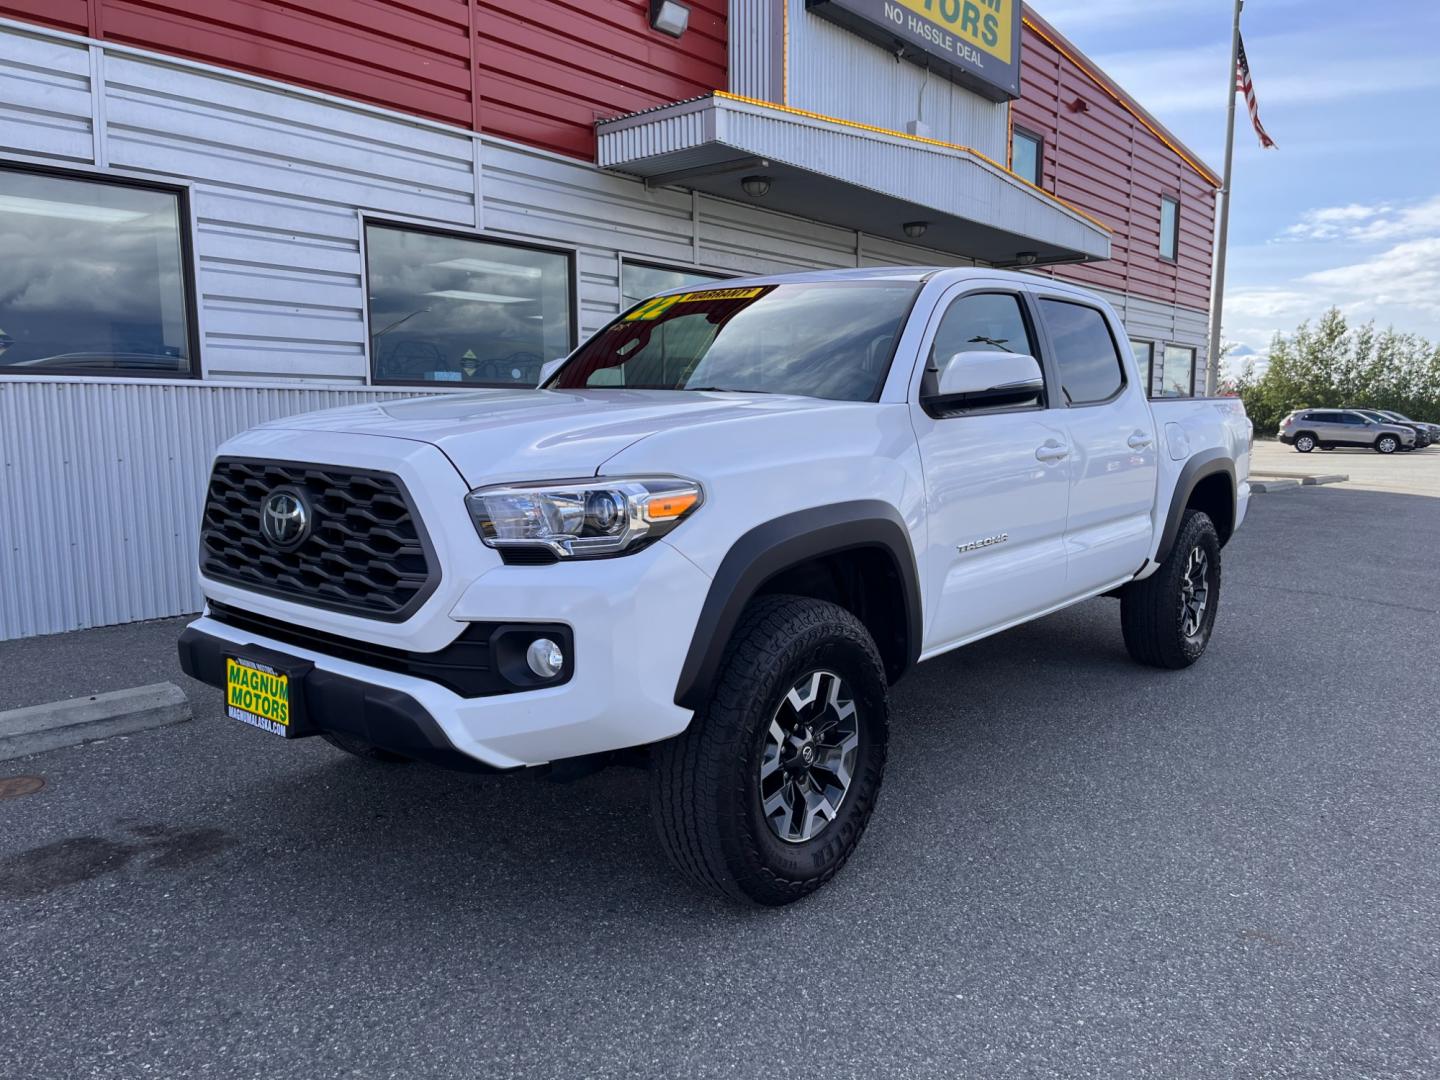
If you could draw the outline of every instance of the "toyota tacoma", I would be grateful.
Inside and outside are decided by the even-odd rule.
[[[540,388],[481,390],[337,409],[268,422],[219,447],[204,504],[198,567],[207,606],[178,643],[185,671],[224,690],[227,716],[284,739],[320,735],[342,750],[379,762],[418,760],[483,770],[543,770],[564,778],[622,759],[646,764],[655,825],[670,860],[691,880],[735,899],[776,906],[806,895],[833,877],[855,848],[878,801],[890,735],[890,687],[917,663],[1094,596],[1117,596],[1124,645],[1140,664],[1178,670],[1204,654],[1219,607],[1223,548],[1246,516],[1252,427],[1237,399],[1150,400],[1118,316],[1100,296],[1055,280],[988,269],[875,268],[747,279],[660,295],[630,308],[542,376]]]

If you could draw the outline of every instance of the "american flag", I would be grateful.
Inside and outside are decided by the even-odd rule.
[[[1244,95],[1252,122],[1262,148],[1273,148],[1277,145],[1266,132],[1259,118],[1258,107],[1248,63],[1242,39],[1238,43],[1237,75],[1236,89]]]

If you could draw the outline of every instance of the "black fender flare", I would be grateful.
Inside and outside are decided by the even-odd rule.
[[[908,528],[895,507],[878,500],[859,500],[821,506],[787,514],[756,526],[738,538],[722,560],[706,595],[678,681],[674,701],[683,708],[698,709],[707,699],[717,677],[724,651],[747,604],[769,580],[781,573],[813,559],[859,549],[878,548],[888,552],[898,569],[905,611],[906,635],[905,661],[899,669],[890,673],[892,683],[918,659],[922,634],[921,591]]]
[[[1229,478],[1232,498],[1232,518],[1237,507],[1233,504],[1238,498],[1234,461],[1223,449],[1215,448],[1195,454],[1183,467],[1175,487],[1159,543],[1153,561],[1157,563],[1163,562],[1173,548],[1187,504],[1197,485],[1203,480],[1218,473],[1223,473]]]

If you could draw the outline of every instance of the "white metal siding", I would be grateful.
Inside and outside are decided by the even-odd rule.
[[[783,0],[731,0],[728,21],[729,90],[734,93],[762,100],[783,103],[784,85],[784,59]]]
[[[788,95],[787,105],[902,132],[910,121],[921,120],[928,126],[928,137],[969,147],[1003,163],[1007,160],[1008,106],[991,102],[908,61],[897,61],[892,53],[807,10],[806,0],[783,0],[789,4]]]
[[[1091,286],[1091,290],[1105,297],[1120,315],[1129,336],[1139,340],[1156,342],[1152,392],[1157,391],[1161,385],[1161,375],[1164,345],[1168,343],[1196,349],[1195,389],[1198,396],[1204,392],[1208,359],[1208,312],[1168,305],[1147,298],[1132,296]]]
[[[0,640],[197,611],[201,603],[195,571],[199,521],[210,460],[217,443],[259,423],[293,414],[381,398],[414,397],[414,391],[242,387],[196,383],[116,382],[0,379]]]
[[[94,154],[92,116],[90,52],[85,46],[52,38],[0,30],[0,149],[46,158],[90,162]]]

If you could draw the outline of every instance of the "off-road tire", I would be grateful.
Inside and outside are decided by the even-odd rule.
[[[1221,593],[1221,550],[1218,535],[1209,516],[1198,510],[1186,510],[1172,549],[1156,572],[1146,579],[1126,585],[1121,593],[1121,617],[1124,642],[1132,658],[1141,664],[1166,669],[1180,669],[1190,666],[1203,655],[1212,632]],[[1186,635],[1184,628],[1183,587],[1187,564],[1196,548],[1203,552],[1208,563],[1208,592],[1198,634]]]
[[[1314,436],[1306,433],[1295,436],[1294,447],[1297,452],[1304,453],[1309,453],[1315,449],[1317,444]]]
[[[321,732],[321,737],[330,744],[346,753],[370,762],[388,764],[408,763],[410,759],[390,751],[372,745],[352,736],[330,732]]]
[[[826,883],[843,867],[866,828],[883,780],[888,738],[888,686],[883,663],[869,632],[853,614],[835,604],[797,596],[764,596],[749,604],[726,648],[713,693],[683,734],[653,746],[651,765],[652,812],[662,846],[672,863],[694,883],[738,901],[776,907],[800,899]],[[782,701],[799,680],[821,669],[839,674],[855,703],[859,742],[848,788],[832,819],[809,840],[789,842],[777,835],[762,811],[760,768],[766,735]]]

